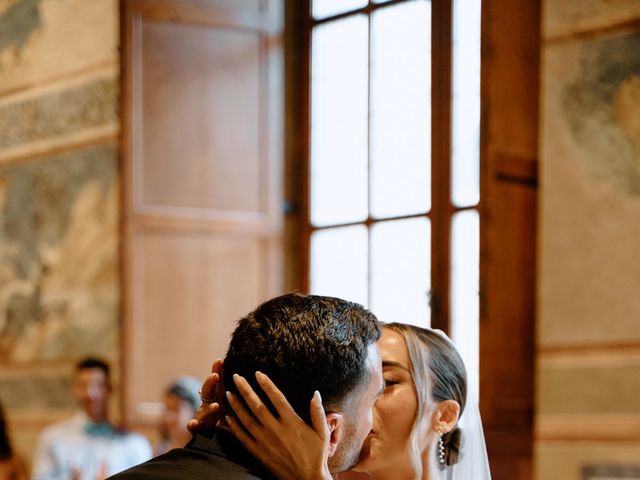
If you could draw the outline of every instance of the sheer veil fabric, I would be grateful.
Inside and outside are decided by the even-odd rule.
[[[477,400],[475,399],[475,395],[468,394],[467,403],[463,414],[459,422],[459,426],[462,432],[462,438],[459,461],[455,464],[445,468],[445,474],[444,478],[448,480],[491,480],[491,475],[481,419]]]
[[[466,406],[458,424],[462,434],[459,459],[456,464],[445,467],[443,477],[447,480],[491,480],[490,468],[478,402],[472,386],[468,384]],[[437,330],[449,342],[455,346],[449,337],[441,331]]]

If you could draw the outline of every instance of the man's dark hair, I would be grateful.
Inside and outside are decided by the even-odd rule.
[[[366,362],[369,346],[377,341],[380,335],[380,327],[375,316],[360,305],[337,298],[290,293],[269,300],[239,321],[231,339],[223,367],[223,377],[226,390],[238,394],[231,375],[237,373],[245,377],[267,405],[272,406],[256,383],[255,374],[257,370],[267,374],[276,385],[285,395],[296,411],[305,421],[309,422],[309,403],[315,390],[320,391],[325,407],[339,406],[353,390],[368,384]]]
[[[98,358],[92,357],[87,357],[80,360],[76,365],[76,373],[82,370],[89,369],[99,369],[103,371],[105,375],[105,377],[109,382],[109,372],[110,368],[108,363]]]

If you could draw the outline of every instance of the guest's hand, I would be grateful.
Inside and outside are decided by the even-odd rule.
[[[315,393],[310,404],[311,419],[313,428],[308,425],[298,416],[282,393],[265,374],[257,372],[255,378],[274,406],[279,416],[277,419],[260,399],[245,379],[238,375],[234,375],[233,379],[239,391],[255,417],[250,414],[233,394],[227,391],[227,397],[240,422],[231,416],[224,417],[230,429],[247,450],[262,463],[280,480],[324,480],[332,478],[328,470],[327,464],[330,432],[326,420],[325,413],[319,393]]]
[[[191,419],[187,425],[188,430],[192,433],[213,428],[220,419],[220,404],[223,393],[221,387],[220,376],[222,372],[223,363],[223,359],[217,359],[212,366],[211,373],[205,380],[200,390],[201,404],[195,414],[195,418]]]

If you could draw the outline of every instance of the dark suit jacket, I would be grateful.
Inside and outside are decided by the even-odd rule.
[[[185,448],[175,449],[111,477],[112,480],[132,480],[155,479],[173,480],[182,479],[224,479],[235,480],[274,479],[228,432],[220,431],[206,435],[196,434]]]

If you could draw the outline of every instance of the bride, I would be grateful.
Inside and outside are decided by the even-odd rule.
[[[462,359],[452,343],[442,332],[398,323],[385,324],[378,345],[381,352],[385,390],[375,404],[373,427],[363,445],[359,461],[350,471],[339,475],[339,480],[491,480],[490,472],[477,402],[469,400],[465,368]],[[244,379],[236,375],[233,379],[253,415],[248,412],[240,401],[228,392],[227,397],[238,418],[225,417],[229,428],[253,456],[266,466],[280,480],[331,479],[326,464],[329,434],[319,393],[311,401],[311,427],[303,422],[273,383],[265,375],[257,373],[256,379],[273,404],[280,417],[274,417]],[[211,424],[215,417],[214,408],[202,408],[189,428],[196,429]],[[214,394],[216,381],[210,376],[203,386],[203,399]]]

